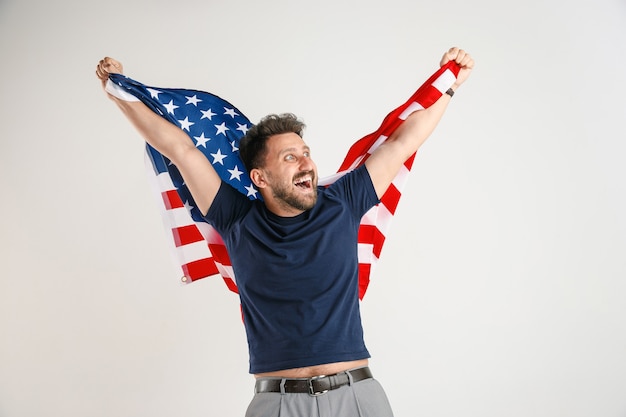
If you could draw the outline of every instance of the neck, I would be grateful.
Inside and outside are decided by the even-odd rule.
[[[282,201],[277,201],[269,196],[263,196],[266,207],[269,211],[276,215],[280,217],[294,217],[302,214],[305,210],[298,209]]]

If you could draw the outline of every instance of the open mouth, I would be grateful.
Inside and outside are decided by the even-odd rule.
[[[299,188],[304,189],[308,189],[312,188],[312,179],[311,175],[306,175],[299,178],[294,181],[294,185]]]

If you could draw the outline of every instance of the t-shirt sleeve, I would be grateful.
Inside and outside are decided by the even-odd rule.
[[[380,202],[377,196],[373,183],[365,165],[362,165],[353,171],[345,175],[330,186],[332,192],[336,194],[346,202],[356,216],[360,218],[363,215],[371,208]]]
[[[252,201],[250,200],[240,192],[223,181],[204,219],[216,229],[220,232],[228,229],[235,222],[247,213],[252,205]]]

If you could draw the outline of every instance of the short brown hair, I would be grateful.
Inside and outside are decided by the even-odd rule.
[[[262,167],[267,153],[266,142],[272,136],[287,133],[296,133],[302,138],[305,124],[292,113],[284,113],[279,115],[275,114],[266,115],[261,121],[248,130],[246,134],[241,140],[239,146],[239,152],[241,160],[248,171],[253,169]]]

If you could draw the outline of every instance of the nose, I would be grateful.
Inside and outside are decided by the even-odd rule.
[[[299,168],[302,171],[309,171],[314,170],[315,166],[315,164],[311,158],[304,156],[300,158],[299,163],[300,161]]]

